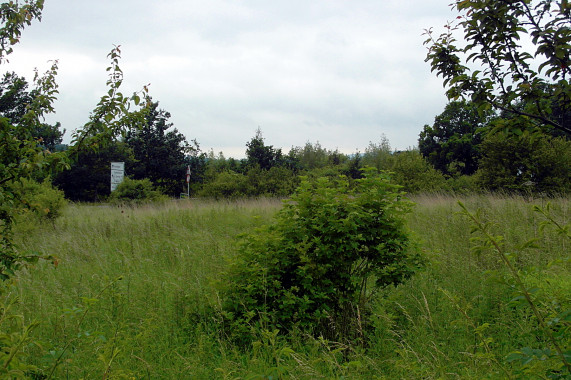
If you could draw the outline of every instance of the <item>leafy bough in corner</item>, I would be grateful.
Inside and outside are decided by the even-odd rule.
[[[452,5],[459,13],[455,21],[447,24],[443,33],[436,37],[431,29],[426,30],[428,51],[426,60],[448,88],[446,94],[450,100],[469,99],[483,110],[492,108],[533,121],[543,130],[554,129],[569,135],[571,131],[568,113],[571,108],[571,86],[568,81],[571,74],[571,29],[569,25],[571,17],[571,6],[568,0],[522,0],[508,1],[486,0],[455,0]],[[461,46],[455,37],[463,31],[465,45]],[[513,132],[522,133],[521,129],[512,128]],[[523,44],[524,39],[531,43]]]

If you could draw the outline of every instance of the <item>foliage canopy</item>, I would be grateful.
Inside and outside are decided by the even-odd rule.
[[[524,116],[545,130],[554,128],[571,135],[571,127],[569,118],[562,119],[557,116],[571,109],[570,62],[571,32],[571,6],[567,0],[520,0],[514,1],[478,0],[457,0],[451,5],[460,13],[455,21],[447,24],[444,32],[436,37],[431,29],[426,31],[428,50],[426,59],[448,87],[447,93],[448,99],[455,100],[461,97],[472,101],[482,109],[495,108],[510,114]],[[457,33],[463,33],[464,46],[458,46]]]
[[[448,104],[443,112],[436,117],[432,126],[425,125],[419,136],[419,151],[435,168],[448,175],[470,175],[475,173],[478,167],[478,161],[481,156],[479,148],[484,134],[482,130],[493,116],[491,112],[482,115],[472,103],[455,101]]]
[[[261,130],[258,129],[255,136],[246,144],[247,148],[246,153],[247,161],[250,166],[259,166],[262,170],[267,170],[282,163],[282,154],[281,149],[274,149],[273,146],[269,146],[265,145]]]
[[[148,178],[155,186],[160,187],[167,195],[178,196],[182,189],[181,182],[186,173],[187,165],[186,155],[199,150],[198,145],[194,140],[194,145],[190,145],[183,134],[176,129],[168,130],[173,126],[168,121],[170,113],[158,108],[159,102],[153,102],[148,107],[143,125],[130,128],[126,136],[125,141],[132,150],[135,161],[134,165],[130,168],[130,173],[136,179]]]

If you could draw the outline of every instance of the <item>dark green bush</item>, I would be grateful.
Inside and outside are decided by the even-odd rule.
[[[205,184],[199,194],[201,197],[209,197],[217,199],[224,198],[232,199],[246,196],[249,192],[249,186],[246,176],[232,171],[224,171],[218,174],[217,174],[215,178]]]
[[[249,186],[249,196],[285,197],[291,195],[299,184],[299,179],[292,170],[284,167],[275,166],[267,170],[263,170],[258,167],[255,167],[249,170],[246,174]]]
[[[482,144],[482,157],[479,163],[480,168],[477,174],[482,187],[494,191],[504,191],[513,193],[556,194],[568,194],[571,190],[571,141],[561,138],[554,138],[544,135],[524,133],[520,136],[509,136],[501,134],[488,135]]]
[[[386,175],[366,171],[364,178],[350,182],[346,177],[322,178],[312,182],[305,180],[278,214],[274,223],[243,237],[239,252],[221,286],[224,314],[233,337],[246,343],[252,326],[277,328],[284,332],[296,327],[306,332],[348,342],[361,336],[370,302],[379,288],[398,284],[413,274],[421,265],[421,257],[411,244],[404,222],[404,217],[411,209],[412,203],[404,199],[399,187],[390,183]]]
[[[211,197],[217,199],[223,198],[230,199],[245,197],[257,197],[261,196],[278,197],[284,197],[292,194],[299,183],[299,179],[292,170],[284,167],[275,166],[267,170],[262,169],[258,166],[254,166],[244,174],[237,173],[231,170],[227,170],[217,174],[214,179],[205,184],[198,195],[205,197]]]
[[[456,177],[452,177],[447,180],[447,185],[449,186],[449,190],[456,194],[476,194],[481,193],[485,190],[481,186],[479,176],[479,174],[474,174],[469,176],[467,175],[461,175]]]
[[[165,200],[166,198],[162,193],[154,189],[153,185],[149,179],[135,180],[129,178],[125,178],[122,183],[118,185],[117,189],[113,191],[110,197],[110,201],[120,203],[144,203]]]

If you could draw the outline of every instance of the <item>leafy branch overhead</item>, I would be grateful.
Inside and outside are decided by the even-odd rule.
[[[90,121],[81,128],[73,133],[71,151],[74,153],[86,147],[95,149],[120,136],[125,137],[127,131],[135,126],[142,126],[144,123],[146,112],[148,112],[148,107],[151,103],[151,99],[148,93],[148,86],[144,86],[142,90],[134,93],[131,97],[126,97],[120,92],[120,88],[123,82],[123,73],[119,65],[121,54],[120,46],[115,46],[107,56],[111,61],[111,65],[106,69],[109,73],[107,82],[108,92],[100,100],[90,117]],[[136,111],[131,110],[132,105],[141,107]]]
[[[23,29],[31,24],[34,19],[41,20],[41,14],[44,4],[44,0],[38,0],[34,1],[26,1],[21,5],[16,1],[3,2],[0,6],[0,23],[3,25],[0,28],[0,63],[7,62],[6,56],[13,52],[13,45],[18,43]]]
[[[431,28],[425,31],[428,50],[426,60],[444,81],[449,99],[467,98],[477,104],[482,109],[494,108],[511,114],[525,117],[544,129],[554,128],[571,135],[571,127],[568,113],[571,108],[570,63],[571,31],[570,23],[571,9],[568,0],[530,0],[508,1],[484,0],[456,0],[452,6],[459,13],[456,20],[447,24],[443,33],[436,36]],[[464,46],[456,39],[463,34]]]

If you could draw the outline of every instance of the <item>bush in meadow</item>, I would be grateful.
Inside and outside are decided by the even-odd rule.
[[[345,177],[321,178],[313,182],[305,179],[292,197],[277,214],[274,223],[257,229],[253,233],[243,236],[238,254],[227,273],[221,286],[223,314],[232,338],[247,343],[252,329],[275,329],[285,332],[296,329],[329,339],[351,342],[362,337],[363,328],[367,325],[368,309],[379,288],[401,283],[422,266],[422,258],[411,241],[403,219],[411,209],[412,203],[405,199],[400,187],[391,183],[386,174],[366,169],[363,178],[351,181]]]
[[[160,192],[154,189],[153,185],[149,179],[135,180],[126,177],[121,184],[119,184],[116,190],[111,193],[110,200],[115,203],[124,203],[135,204],[160,201],[167,198]]]

